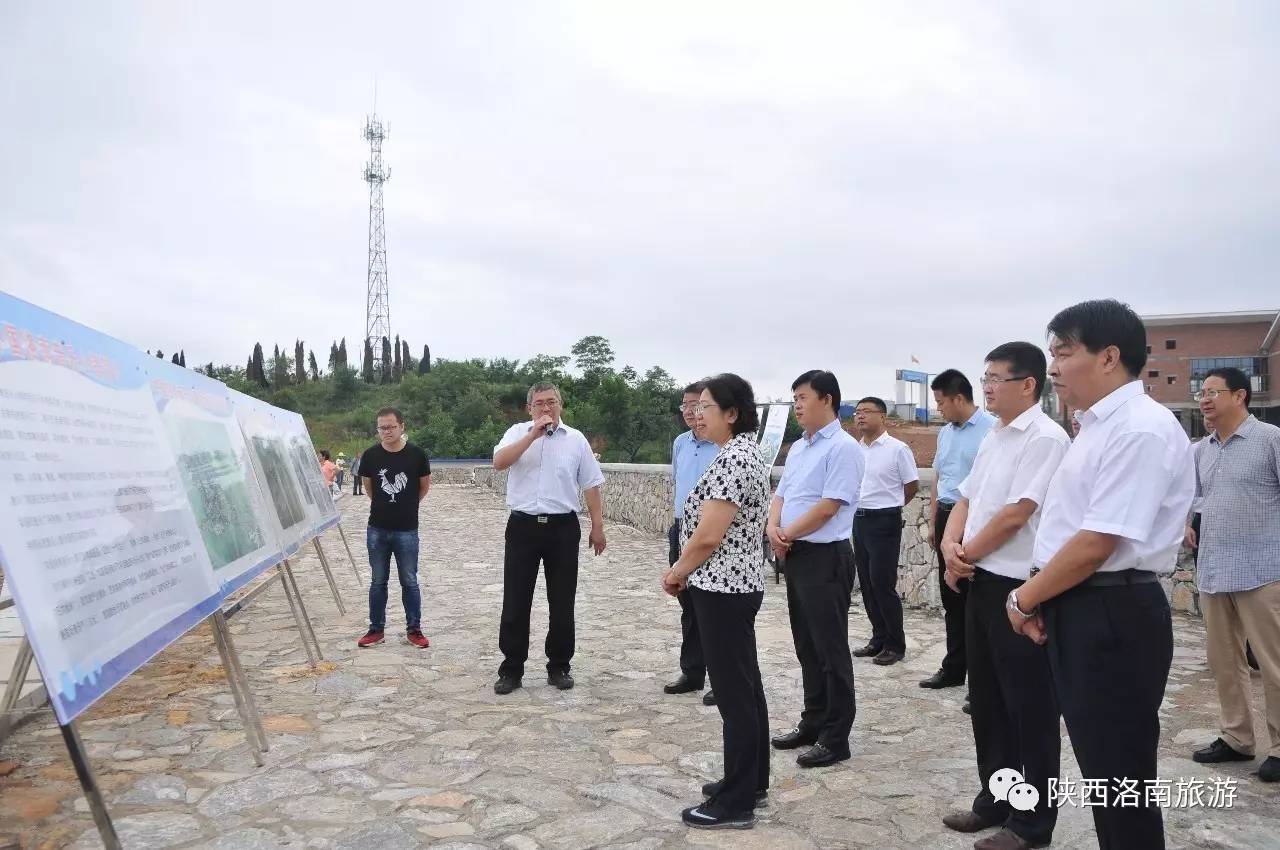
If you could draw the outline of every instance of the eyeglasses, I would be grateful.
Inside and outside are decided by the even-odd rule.
[[[1210,389],[1206,390],[1201,390],[1197,391],[1192,394],[1192,399],[1196,401],[1201,401],[1206,399],[1211,400],[1215,400],[1221,395],[1229,395],[1236,391],[1227,389]]]
[[[530,406],[535,408],[546,409],[554,408],[560,404],[559,399],[552,399],[550,400],[542,400],[530,403]]]
[[[377,426],[377,431],[388,433],[393,432],[402,427],[399,423],[395,425],[381,425]]]
[[[1014,376],[1006,378],[1002,378],[997,376],[983,375],[980,379],[980,384],[983,386],[1013,382],[1025,380],[1031,376]]]
[[[719,405],[713,402],[700,402],[693,405],[693,411],[700,414],[711,408],[719,408]]]
[[[681,404],[679,408],[682,411],[697,411],[699,403],[697,402],[687,402]]]

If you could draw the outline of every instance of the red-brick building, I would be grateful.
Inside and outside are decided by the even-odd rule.
[[[1148,339],[1148,361],[1142,377],[1148,393],[1156,400],[1173,410],[1193,438],[1205,435],[1203,419],[1191,395],[1198,390],[1206,372],[1213,368],[1232,366],[1242,369],[1252,379],[1251,411],[1260,419],[1280,426],[1280,393],[1275,390],[1271,377],[1280,378],[1280,310],[1239,312],[1212,312],[1192,314],[1149,315],[1143,317]]]

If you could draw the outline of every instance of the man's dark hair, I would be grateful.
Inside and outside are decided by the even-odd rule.
[[[696,394],[700,395],[706,387],[705,381],[700,380],[691,383],[684,387],[682,394]]]
[[[868,396],[860,399],[855,407],[867,403],[872,404],[879,408],[882,414],[887,415],[888,411],[886,402],[881,398],[872,396]]]
[[[791,388],[793,392],[799,387],[807,384],[820,398],[828,395],[831,399],[832,410],[838,415],[841,401],[841,394],[838,382],[833,373],[823,370],[811,370],[802,374],[793,381]]]
[[[759,428],[758,416],[752,387],[746,380],[733,373],[722,373],[705,380],[705,390],[710,393],[717,406],[726,412],[731,409],[736,409],[738,413],[737,420],[731,424],[732,434],[753,433]]]
[[[946,369],[935,377],[931,384],[931,390],[940,391],[945,397],[952,398],[958,395],[963,397],[972,404],[974,400],[972,384],[963,373],[955,369]]]
[[[329,450],[321,450],[320,453],[321,457],[326,460],[331,460],[331,456]]]
[[[1235,367],[1221,367],[1210,370],[1205,374],[1205,378],[1214,377],[1222,378],[1230,391],[1245,390],[1245,403],[1246,409],[1251,401],[1252,395],[1250,378],[1240,369]]]
[[[377,411],[375,419],[385,416],[394,416],[398,424],[403,425],[404,420],[402,412],[398,409],[393,407],[386,407]]]
[[[1035,397],[1037,401],[1041,399],[1047,378],[1047,363],[1045,354],[1040,347],[1028,342],[1016,341],[1000,345],[986,355],[985,362],[1007,362],[1012,376],[1020,378],[1030,377],[1035,380]]]
[[[1083,345],[1089,352],[1095,354],[1110,346],[1118,347],[1121,362],[1132,378],[1138,378],[1147,360],[1147,342],[1146,331],[1141,319],[1129,306],[1114,299],[1102,299],[1082,302],[1060,311],[1050,322],[1047,329],[1049,333],[1060,340]]]

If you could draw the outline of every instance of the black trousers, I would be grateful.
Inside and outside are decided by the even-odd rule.
[[[905,640],[901,600],[896,589],[902,530],[901,510],[855,516],[854,544],[858,576],[863,603],[872,626],[872,634],[869,643],[875,649],[905,653]]]
[[[725,772],[723,787],[711,805],[722,813],[735,814],[753,811],[755,792],[768,789],[770,751],[767,709],[757,655],[755,620],[763,599],[763,592],[745,593],[718,593],[690,587],[689,592],[702,629],[703,647],[712,687],[717,695],[717,706],[722,717]]]
[[[504,656],[498,674],[522,677],[529,646],[530,612],[541,561],[545,568],[547,597],[549,608],[549,628],[545,643],[548,672],[568,671],[575,648],[575,628],[574,613],[581,529],[577,513],[548,516],[546,522],[539,522],[538,518],[514,512],[509,517],[505,532],[504,591],[499,634],[499,647]]]
[[[353,478],[353,495],[363,495],[362,478],[360,475],[356,474],[352,476]]]
[[[1160,730],[1159,713],[1174,652],[1170,608],[1159,582],[1102,587],[1079,585],[1042,605],[1048,639],[1046,649],[1058,699],[1083,778],[1105,780],[1109,789],[1106,804],[1091,808],[1101,850],[1162,850],[1165,846],[1161,808],[1145,805],[1147,780],[1157,779],[1157,748]],[[1139,806],[1116,805],[1116,793],[1122,779],[1137,780]]]
[[[700,687],[705,683],[706,669],[697,621],[696,613],[687,589],[677,595],[681,610],[681,624],[682,640],[680,654],[680,669],[693,685]],[[669,530],[669,565],[673,565],[679,557],[680,520],[676,520]]]
[[[966,623],[971,716],[981,789],[971,809],[985,819],[1000,822],[1031,844],[1049,843],[1059,814],[1056,806],[1049,805],[1048,780],[1059,776],[1061,746],[1058,707],[1046,649],[1012,630],[1005,607],[1007,594],[1024,582],[979,570],[968,593]],[[995,799],[989,790],[990,775],[1004,768],[1016,769],[1038,791],[1041,802],[1030,812],[1023,812]]]
[[[848,541],[818,544],[796,540],[787,556],[785,566],[788,611],[795,650],[801,667],[805,703],[798,728],[835,752],[847,752],[856,710],[854,674],[848,639],[848,615],[855,570],[853,550]]]
[[[954,506],[939,502],[937,508],[937,518],[935,536],[940,596],[943,607],[946,633],[946,652],[940,668],[946,677],[963,680],[967,672],[966,639],[966,601],[970,591],[970,581],[959,582],[960,591],[953,591],[945,582],[945,562],[941,549],[942,538],[952,510]]]

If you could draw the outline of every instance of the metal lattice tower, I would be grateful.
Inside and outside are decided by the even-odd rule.
[[[390,177],[390,170],[383,167],[381,147],[388,132],[375,113],[367,118],[362,136],[370,142],[370,157],[363,172],[363,178],[370,186],[369,200],[366,337],[372,347],[375,376],[382,373],[382,339],[391,339],[388,280],[387,273],[383,186]]]

